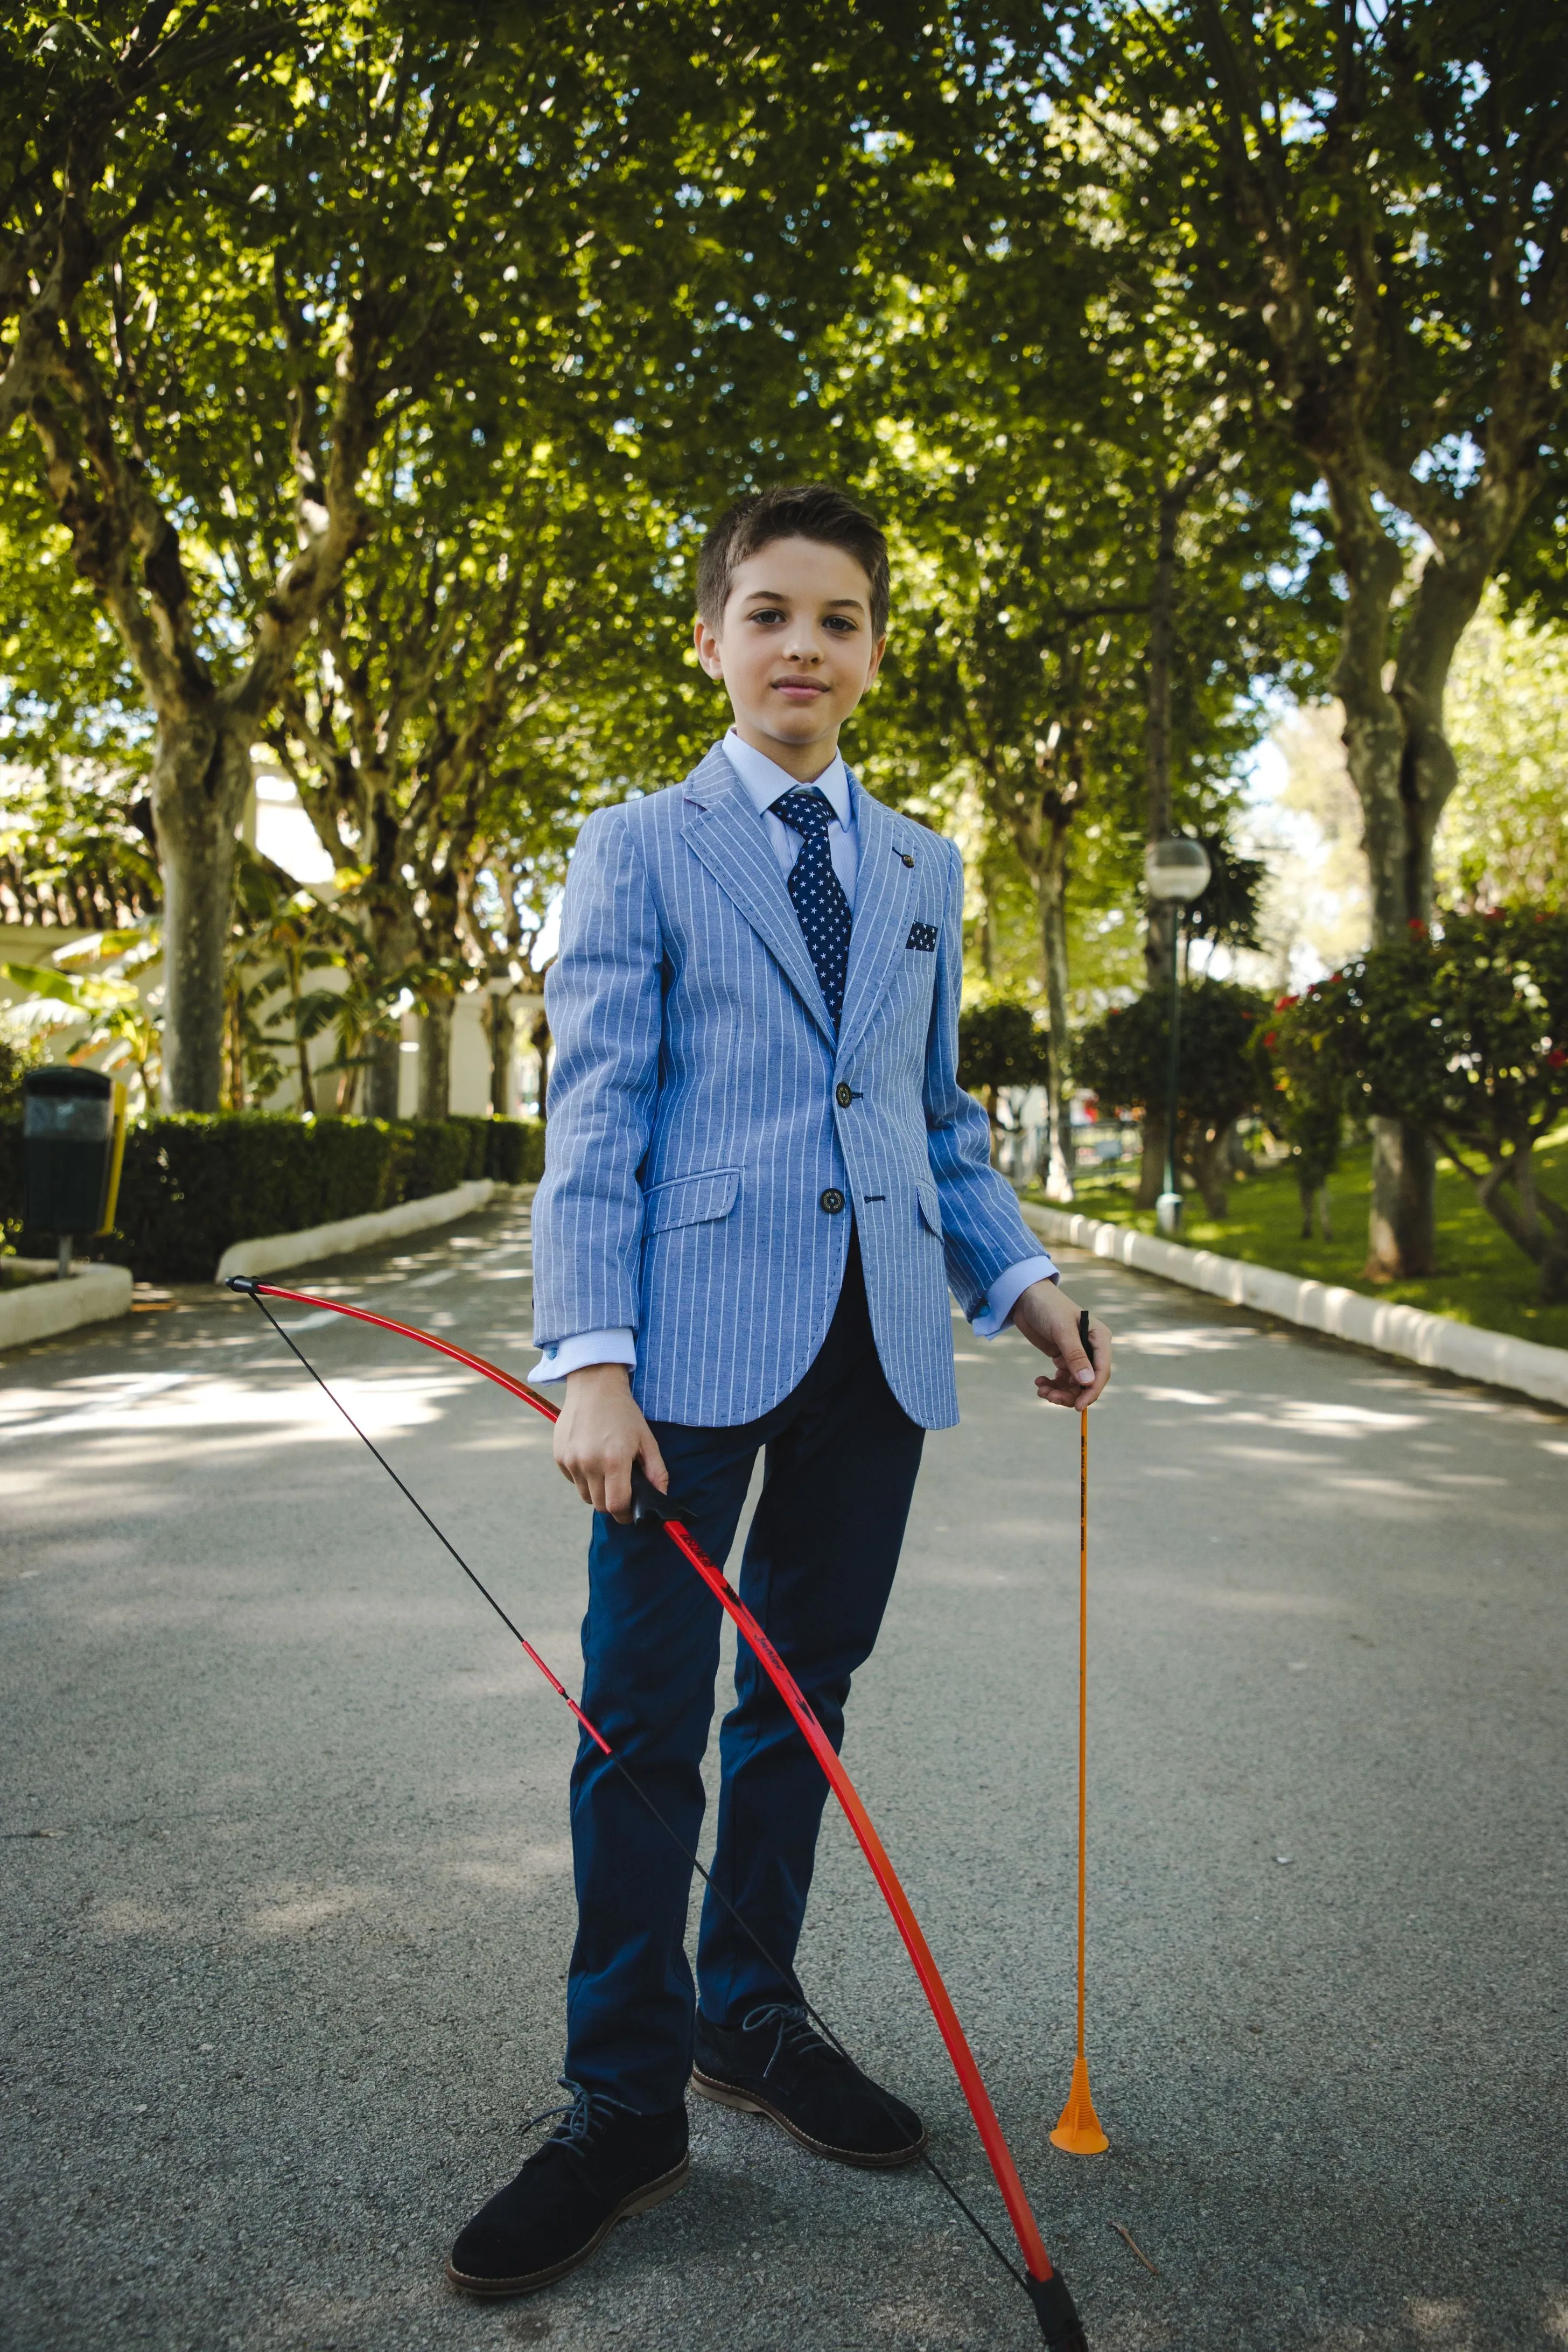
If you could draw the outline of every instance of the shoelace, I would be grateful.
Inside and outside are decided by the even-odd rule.
[[[746,2013],[742,2021],[742,2032],[763,2031],[770,2025],[777,2027],[773,2049],[763,2072],[764,2080],[786,2048],[792,2056],[815,2058],[836,2065],[847,2063],[813,2024],[804,2005],[774,2002],[756,2006]]]
[[[586,2088],[570,2078],[561,2077],[558,2084],[572,2095],[568,2102],[543,2111],[528,2119],[524,2129],[529,2132],[554,2117],[560,2118],[546,2145],[558,2144],[587,2152],[616,2113],[631,2116],[637,2112],[610,2095]]]

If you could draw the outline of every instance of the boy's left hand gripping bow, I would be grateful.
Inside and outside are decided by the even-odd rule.
[[[678,1506],[654,1489],[638,1468],[633,1481],[638,1510],[659,1519],[670,1539],[716,1597],[758,1659],[830,1782],[888,1905],[926,1997],[976,2126],[1026,2264],[1023,2283],[1050,2352],[1089,2352],[1083,2329],[1065,2281],[1050,2262],[1004,2133],[934,1958],[864,1803],[795,1678],[763,1630],[680,1518]],[[490,1380],[553,1423],[560,1415],[554,1402],[490,1362],[426,1331],[339,1301],[236,1276],[226,1286],[261,1303],[268,1297],[342,1314],[425,1345]]]

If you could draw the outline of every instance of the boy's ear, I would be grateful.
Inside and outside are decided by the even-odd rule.
[[[723,673],[721,651],[719,636],[700,614],[694,624],[693,639],[700,665],[708,676],[714,680],[721,679]]]

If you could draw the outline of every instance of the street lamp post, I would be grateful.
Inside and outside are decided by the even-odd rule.
[[[1201,842],[1175,835],[1150,845],[1145,852],[1145,881],[1150,898],[1172,906],[1172,986],[1166,1115],[1164,1185],[1156,1203],[1157,1229],[1173,1237],[1181,1229],[1182,1202],[1176,1173],[1176,1141],[1179,1104],[1180,961],[1181,909],[1202,894],[1211,877],[1211,862]]]

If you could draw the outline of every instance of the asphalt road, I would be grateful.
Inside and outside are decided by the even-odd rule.
[[[1121,1377],[1093,1420],[1089,2060],[1110,2154],[1074,2160],[1048,2147],[1071,2063],[1077,1457],[1073,1422],[1034,1404],[1023,1342],[958,1339],[964,1426],[931,1441],[885,1639],[853,1696],[847,1758],[907,1879],[1097,2352],[1471,2352],[1568,2345],[1563,2020],[1568,2010],[1568,1420],[1386,1363],[1108,1267],[1070,1263],[1068,1284],[1117,1329]],[[861,2176],[816,2161],[763,2124],[695,2102],[691,2184],[556,2291],[506,2307],[460,2302],[440,2274],[449,2235],[521,2158],[523,2118],[552,2101],[572,1908],[564,1794],[573,1727],[405,1504],[245,1303],[198,1296],[5,1360],[0,1374],[0,1718],[5,1923],[0,2342],[22,2351],[479,2352],[517,2343],[721,2352],[1012,2352],[1039,2339],[1025,2299],[924,2175]],[[293,1313],[298,1336],[545,1654],[574,1682],[585,1520],[549,1461],[548,1433],[491,1386],[355,1326]],[[802,1968],[809,1990],[861,2058],[928,2114],[938,2155],[994,2226],[1005,2226],[929,2015],[845,1824],[830,1812]],[[405,1254],[301,1276],[527,1368],[526,1223],[512,1206]]]

